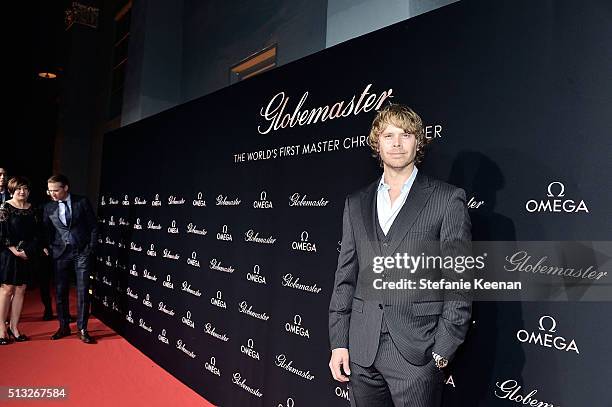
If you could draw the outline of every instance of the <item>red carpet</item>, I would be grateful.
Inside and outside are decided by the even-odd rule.
[[[66,387],[68,395],[66,400],[49,401],[0,400],[0,404],[7,406],[104,406],[214,406],[161,368],[96,318],[90,318],[88,325],[90,334],[99,342],[93,345],[85,345],[75,335],[55,341],[48,339],[58,328],[58,321],[45,322],[41,319],[43,308],[37,291],[27,291],[20,331],[29,336],[31,341],[0,346],[0,386],[23,387]],[[71,292],[71,315],[76,316],[74,292]],[[72,323],[71,330],[76,333],[76,324]]]

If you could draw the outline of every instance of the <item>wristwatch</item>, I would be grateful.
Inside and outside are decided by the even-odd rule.
[[[440,358],[436,360],[436,366],[441,369],[447,367],[448,363],[448,361],[446,358],[440,357]]]
[[[436,366],[440,369],[447,367],[448,363],[448,359],[445,358],[433,352],[432,353]]]

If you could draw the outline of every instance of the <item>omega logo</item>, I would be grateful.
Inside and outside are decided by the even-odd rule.
[[[310,338],[309,331],[308,329],[304,329],[302,326],[302,319],[301,315],[297,314],[296,313],[293,320],[293,324],[289,323],[285,323],[285,328],[286,332],[292,333],[299,336],[306,337]]]
[[[278,407],[293,407],[295,406],[294,401],[291,397],[287,399],[286,404],[281,404],[283,403],[278,404]]]
[[[568,342],[566,338],[556,335],[556,330],[557,322],[552,316],[544,315],[539,319],[538,330],[542,332],[529,332],[523,329],[517,331],[516,338],[522,343],[528,343],[567,352],[572,351],[579,355],[579,350],[574,339]]]
[[[291,246],[293,250],[298,250],[302,251],[315,252],[317,251],[315,243],[308,242],[309,238],[309,234],[308,233],[305,229],[300,235],[300,242],[296,242],[294,241]]]
[[[564,212],[568,213],[577,212],[584,212],[589,213],[588,207],[583,199],[578,202],[572,199],[556,199],[565,197],[565,187],[563,183],[559,181],[553,181],[548,185],[546,197],[551,199],[538,201],[533,199],[527,201],[525,205],[526,210],[531,213],[536,212],[550,212],[555,213]]]

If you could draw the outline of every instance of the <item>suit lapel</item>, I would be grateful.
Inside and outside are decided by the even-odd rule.
[[[381,256],[380,247],[377,243],[377,238],[374,227],[375,219],[373,215],[375,210],[377,186],[380,180],[378,179],[373,183],[362,193],[360,201],[362,217],[367,234],[367,238],[371,245],[374,252]]]
[[[66,228],[61,221],[59,217],[59,205],[56,201],[55,203],[54,201],[50,218],[55,227],[59,229]]]
[[[401,210],[395,220],[391,229],[391,239],[390,252],[393,253],[407,234],[429,199],[434,188],[430,183],[427,176],[417,173],[414,183]]]

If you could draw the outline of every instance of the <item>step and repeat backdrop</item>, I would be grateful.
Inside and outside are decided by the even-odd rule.
[[[548,1],[480,2],[462,1],[334,47],[110,133],[105,138],[99,209],[100,235],[93,292],[94,313],[162,367],[217,406],[347,406],[349,397],[347,386],[333,381],[329,372],[328,309],[341,237],[344,197],[381,176],[381,170],[365,142],[376,109],[389,103],[405,103],[422,115],[431,144],[419,171],[466,189],[475,241],[580,241],[610,241],[612,201],[610,171],[612,92],[612,11],[607,1]],[[561,301],[481,301],[474,305],[473,323],[465,343],[446,372],[444,406],[610,406],[612,303],[585,301],[577,296]],[[601,265],[610,259],[596,259],[603,284],[612,281]],[[581,278],[549,276],[577,284],[589,283]],[[536,259],[523,259],[522,268],[535,267]]]

